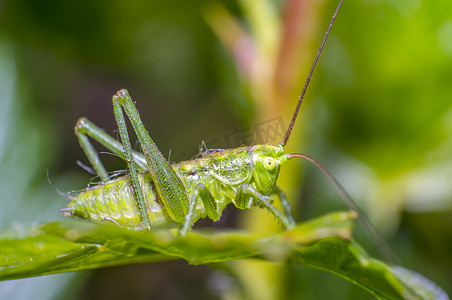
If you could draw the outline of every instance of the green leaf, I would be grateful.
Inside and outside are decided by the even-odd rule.
[[[151,262],[183,258],[191,264],[202,264],[248,258],[255,258],[271,261],[303,264],[334,273],[362,287],[379,298],[388,299],[447,299],[447,295],[439,288],[427,279],[418,274],[400,267],[394,267],[372,258],[355,242],[351,239],[353,222],[356,217],[355,212],[341,212],[327,215],[298,225],[295,229],[272,236],[266,237],[251,235],[239,232],[222,232],[207,230],[190,232],[186,237],[179,237],[176,228],[160,228],[145,232],[126,230],[110,224],[100,225],[83,221],[69,220],[47,223],[28,229],[14,229],[0,235],[0,280],[6,280],[140,262]]]

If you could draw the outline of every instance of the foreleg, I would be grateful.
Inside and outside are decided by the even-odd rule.
[[[285,229],[290,229],[294,227],[295,223],[290,218],[286,216],[270,202],[271,196],[266,196],[260,193],[256,188],[249,184],[246,183],[241,185],[239,191],[236,196],[235,200],[235,204],[239,209],[243,209],[250,208],[251,201],[256,201],[260,205],[268,209],[283,225]]]
[[[295,224],[295,222],[293,218],[291,206],[284,192],[278,187],[276,187],[279,197],[282,207],[284,211],[285,216],[287,216],[289,220],[292,224]]]

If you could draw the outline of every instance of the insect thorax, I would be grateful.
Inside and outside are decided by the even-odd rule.
[[[197,182],[202,183],[207,186],[213,185],[213,181],[217,182],[214,187],[223,189],[229,195],[233,198],[239,187],[245,183],[254,185],[261,193],[268,195],[275,191],[276,181],[279,173],[280,165],[286,161],[284,150],[281,146],[263,145],[254,146],[231,149],[219,152],[208,154],[199,159],[180,163],[175,166],[176,170],[180,175],[183,181],[192,187]],[[267,161],[274,162],[274,165],[269,168]],[[214,193],[217,192],[210,190]]]

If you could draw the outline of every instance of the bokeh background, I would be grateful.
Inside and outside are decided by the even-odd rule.
[[[3,230],[61,218],[57,209],[66,205],[66,199],[57,191],[68,192],[85,188],[93,176],[78,166],[77,161],[88,164],[72,130],[79,117],[85,116],[116,137],[116,127],[112,111],[111,97],[119,88],[127,88],[136,102],[146,126],[163,154],[173,161],[190,160],[199,153],[203,141],[208,148],[226,148],[262,142],[278,143],[282,135],[280,126],[287,127],[309,68],[337,3],[329,0],[297,1],[201,1],[62,1],[2,0],[0,6],[0,225]],[[430,278],[452,295],[452,3],[448,0],[426,1],[362,0],[345,2],[319,64],[287,150],[309,154],[319,160],[335,175],[366,213],[404,265]],[[0,283],[0,298],[6,299],[272,299],[371,298],[367,293],[336,276],[301,266],[276,265],[255,261],[240,261],[210,266],[189,266],[183,260],[111,268]],[[308,163],[292,161],[282,169],[279,183],[292,201],[296,220],[302,221],[333,210],[346,209],[336,192],[322,174]],[[218,227],[240,227],[250,231],[273,232],[281,229],[266,211],[257,209],[247,212],[227,209]],[[109,171],[125,169],[124,162],[104,153],[101,157]],[[356,236],[372,254],[379,255],[358,227]]]

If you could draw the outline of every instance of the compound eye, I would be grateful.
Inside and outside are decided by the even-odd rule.
[[[276,165],[276,164],[275,160],[271,157],[265,157],[263,160],[264,168],[265,166],[266,170],[271,171],[275,169]]]

